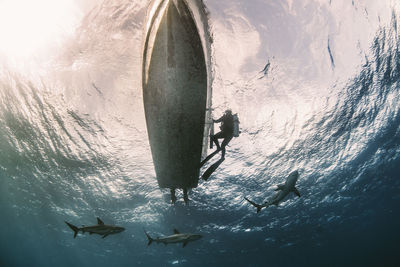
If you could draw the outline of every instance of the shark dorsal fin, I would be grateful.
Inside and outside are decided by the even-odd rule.
[[[104,225],[103,221],[98,217],[97,216],[97,221],[98,225]]]
[[[174,234],[179,234],[180,232],[176,229],[174,227],[173,232],[174,230]]]

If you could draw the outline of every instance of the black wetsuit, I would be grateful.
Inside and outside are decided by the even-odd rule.
[[[226,113],[220,118],[213,121],[216,123],[222,122],[221,126],[220,127],[221,131],[211,137],[212,141],[216,144],[217,148],[217,150],[222,150],[222,158],[226,157],[225,156],[225,149],[226,145],[230,142],[233,137],[233,133],[234,123],[233,115],[230,113]],[[220,147],[218,140],[218,139],[222,139],[223,138],[224,139]]]

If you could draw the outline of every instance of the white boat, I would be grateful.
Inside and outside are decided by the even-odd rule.
[[[196,187],[198,183],[200,161],[206,153],[210,124],[205,122],[211,119],[211,87],[212,77],[211,73],[210,38],[207,23],[207,17],[204,5],[201,0],[161,0],[153,2],[149,9],[146,27],[146,35],[143,50],[143,66],[142,80],[144,104],[148,135],[158,183],[161,188],[182,188],[187,189]]]

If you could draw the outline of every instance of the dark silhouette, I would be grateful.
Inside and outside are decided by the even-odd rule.
[[[222,150],[222,155],[221,159],[225,157],[225,149],[226,145],[230,142],[233,137],[234,123],[234,119],[232,113],[233,112],[230,109],[226,110],[223,116],[216,120],[213,120],[214,123],[218,123],[221,122],[221,126],[220,127],[221,131],[211,137],[211,139],[215,144],[217,146],[217,150]],[[225,139],[222,142],[221,147],[218,140],[219,139],[223,139],[221,138]]]
[[[213,120],[213,123],[221,123],[220,129],[221,131],[214,135],[210,135],[210,140],[215,144],[217,148],[214,152],[209,155],[200,163],[200,168],[208,161],[213,157],[220,151],[223,151],[220,159],[206,170],[202,177],[206,181],[210,176],[219,166],[225,159],[226,147],[231,140],[234,136],[238,136],[238,123],[237,114],[233,115],[231,110],[229,109],[225,111],[223,116],[216,120]],[[223,139],[221,146],[217,139]],[[236,128],[237,133],[235,135],[235,122],[237,123]]]
[[[97,218],[97,225],[89,226],[83,226],[80,228],[65,221],[65,222],[74,232],[74,237],[75,239],[79,231],[83,233],[87,232],[91,234],[96,234],[101,235],[103,239],[109,235],[119,233],[125,230],[125,228],[117,226],[111,225],[105,225],[102,220],[98,217]]]

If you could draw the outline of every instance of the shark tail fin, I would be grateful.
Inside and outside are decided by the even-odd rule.
[[[263,206],[256,203],[252,201],[245,197],[246,200],[251,204],[257,208],[257,212],[258,214],[261,210]]]
[[[79,228],[65,221],[65,222],[74,232],[74,237],[75,239],[79,230]]]
[[[144,231],[148,239],[148,245],[147,243],[148,247],[153,241],[153,237],[152,239],[151,236],[145,231]]]

